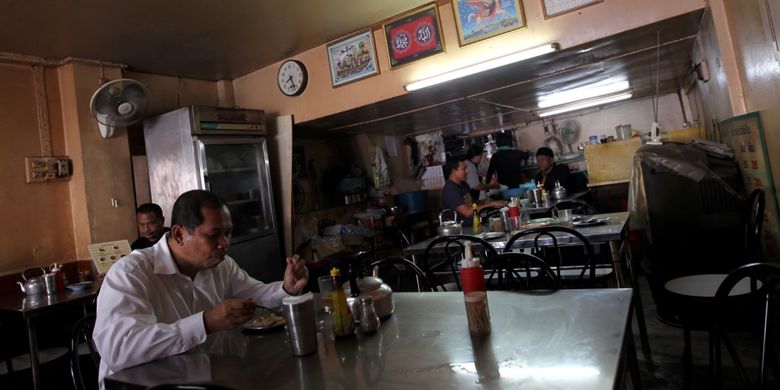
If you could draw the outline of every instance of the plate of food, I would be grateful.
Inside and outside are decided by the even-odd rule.
[[[281,314],[265,308],[258,307],[255,312],[255,317],[242,325],[243,329],[251,331],[268,331],[280,329],[286,325],[286,320]]]
[[[71,284],[66,286],[69,290],[74,291],[82,291],[87,289],[91,286],[93,282],[91,281],[85,281],[87,282],[83,282]]]
[[[608,223],[609,217],[602,217],[584,216],[582,217],[575,217],[572,222],[573,225],[582,227],[587,226],[591,226]]]

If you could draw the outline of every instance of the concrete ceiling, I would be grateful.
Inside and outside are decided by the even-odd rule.
[[[385,1],[351,0],[140,0],[125,1],[103,0],[0,0],[0,51],[59,60],[66,57],[78,57],[123,64],[136,71],[208,80],[233,79],[362,28],[372,25],[430,1],[426,0],[397,0]]]

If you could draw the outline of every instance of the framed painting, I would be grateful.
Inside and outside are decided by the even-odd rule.
[[[520,0],[451,0],[459,39],[460,47],[469,44],[526,26],[522,4]]]
[[[603,0],[542,0],[543,10],[545,19],[547,19],[567,13],[583,8],[590,5],[603,2]]]
[[[444,51],[444,45],[436,2],[432,3],[395,18],[384,25],[384,30],[387,43],[391,69],[424,58],[440,53]]]
[[[371,76],[379,74],[379,68],[377,63],[376,52],[372,31],[368,29],[332,42],[326,45],[329,67],[333,88]]]

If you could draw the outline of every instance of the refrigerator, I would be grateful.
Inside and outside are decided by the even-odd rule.
[[[192,189],[204,189],[217,193],[225,200],[231,213],[233,225],[233,233],[228,253],[251,277],[268,282],[282,279],[285,264],[280,249],[280,241],[274,209],[273,194],[269,172],[264,111],[255,110],[199,106],[188,106],[145,120],[143,124],[152,202],[161,206],[167,223],[171,222],[172,206],[179,195]]]

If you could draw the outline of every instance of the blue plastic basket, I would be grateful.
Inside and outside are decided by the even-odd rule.
[[[398,194],[396,198],[397,203],[403,206],[404,212],[409,213],[413,213],[423,211],[427,209],[427,191],[412,191],[414,192],[409,192]]]
[[[532,180],[530,182],[519,185],[518,188],[507,189],[501,190],[502,196],[504,199],[508,200],[512,197],[525,197],[526,191],[532,189],[536,188],[535,184]]]

